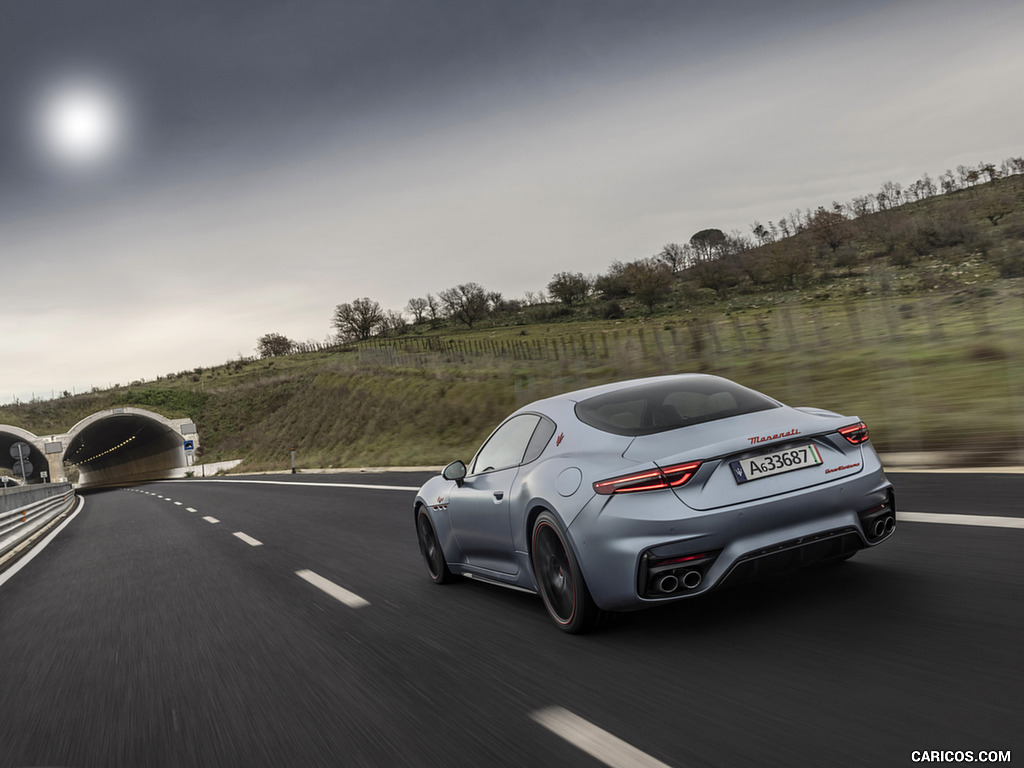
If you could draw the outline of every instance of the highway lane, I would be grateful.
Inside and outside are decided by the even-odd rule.
[[[1022,587],[1019,564],[1024,531],[904,523],[893,541],[838,567],[732,590],[670,608],[631,614],[600,635],[567,638],[551,626],[537,598],[476,583],[436,588],[422,575],[409,506],[411,492],[312,486],[313,481],[417,485],[418,478],[352,476],[277,476],[277,484],[176,482],[91,494],[78,518],[26,568],[0,589],[0,765],[601,765],[534,719],[546,707],[562,707],[669,766],[908,765],[913,749],[1011,750],[1021,759]],[[369,602],[352,609],[295,575],[310,570]],[[239,531],[262,544],[257,547],[233,535]]]

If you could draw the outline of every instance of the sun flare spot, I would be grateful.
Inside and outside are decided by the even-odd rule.
[[[93,79],[77,78],[55,84],[45,91],[37,102],[34,133],[38,148],[45,158],[54,165],[67,170],[87,170],[105,165],[114,159],[123,148],[127,138],[128,118],[123,99],[111,85]]]

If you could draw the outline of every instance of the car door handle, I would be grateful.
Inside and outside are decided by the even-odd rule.
[[[503,491],[495,491],[493,494],[495,502],[495,503],[499,502],[503,499],[504,493]]]

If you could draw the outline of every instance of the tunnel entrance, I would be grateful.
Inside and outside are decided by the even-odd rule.
[[[156,413],[136,408],[122,408],[91,415],[69,431],[63,460],[79,470],[78,487],[90,487],[147,481],[173,477],[176,470],[190,465],[198,442],[195,425],[189,420],[169,420]]]
[[[43,481],[44,477],[50,477],[49,466],[44,450],[46,445],[39,437],[25,430],[11,426],[0,426],[0,483],[7,484],[14,482],[38,483]],[[19,444],[23,447],[22,455],[25,460],[24,466],[25,476],[21,477],[19,471],[18,453],[14,448]]]
[[[18,427],[0,424],[0,483],[22,481],[13,477],[17,459],[11,457],[11,448],[21,442],[23,452],[27,449],[26,482],[63,481],[77,472],[77,484],[80,488],[127,484],[182,476],[192,463],[200,444],[195,424],[190,419],[169,419],[157,413],[139,408],[126,407],[96,413],[80,421],[68,433],[41,437]]]

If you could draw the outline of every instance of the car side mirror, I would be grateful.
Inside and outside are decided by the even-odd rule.
[[[442,473],[442,477],[447,480],[455,481],[460,488],[467,473],[466,465],[460,460],[456,460],[445,467]]]

